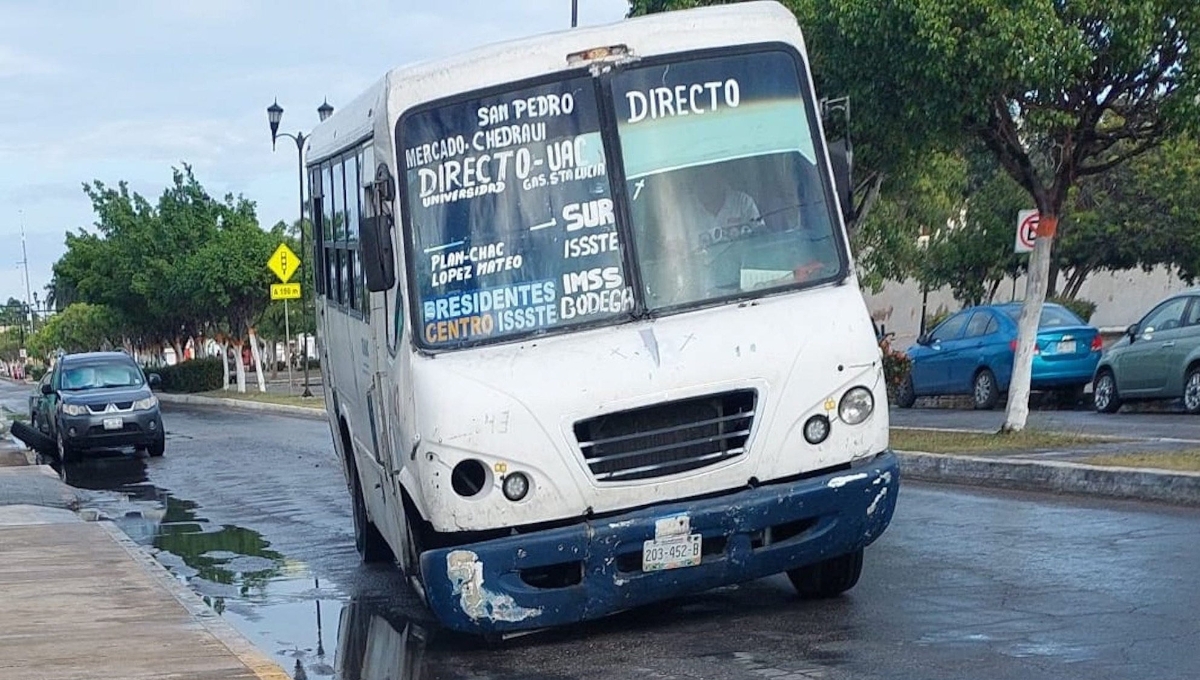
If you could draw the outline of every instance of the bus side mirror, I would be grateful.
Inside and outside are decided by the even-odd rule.
[[[828,147],[835,183],[835,187],[841,207],[844,220],[849,225],[854,216],[852,175],[853,153],[848,136],[829,143]]]
[[[366,288],[372,292],[379,292],[391,289],[395,284],[395,264],[392,236],[392,219],[387,214],[364,219],[364,226],[360,234]]]
[[[368,193],[375,207],[375,216],[364,219],[360,235],[365,283],[368,290],[372,292],[381,292],[391,289],[395,284],[395,256],[392,236],[394,223],[391,206],[394,199],[394,189],[393,178],[386,163],[379,163],[375,172],[375,178],[368,189]]]

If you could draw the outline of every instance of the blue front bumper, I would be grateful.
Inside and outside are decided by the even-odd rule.
[[[665,504],[565,527],[425,552],[421,557],[421,571],[430,607],[446,628],[482,634],[542,628],[600,617],[637,606],[775,574],[863,548],[875,540],[890,523],[898,493],[899,471],[896,456],[887,451],[861,467],[799,481],[767,485],[709,499]],[[703,535],[703,559],[699,565],[666,571],[642,572],[641,560],[644,541],[655,538],[656,519],[687,513],[691,532]],[[549,567],[558,573],[576,573],[575,583],[558,587],[529,585],[530,574],[546,574]]]

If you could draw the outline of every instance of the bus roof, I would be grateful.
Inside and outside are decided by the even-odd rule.
[[[633,18],[601,26],[571,29],[484,46],[451,57],[414,63],[393,69],[352,101],[337,109],[332,117],[313,128],[309,157],[316,162],[370,135],[375,117],[386,107],[395,113],[435,99],[567,70],[567,55],[594,48],[623,44],[636,56],[645,57],[726,44],[788,42],[803,44],[794,15],[782,5],[772,0],[720,5]]]

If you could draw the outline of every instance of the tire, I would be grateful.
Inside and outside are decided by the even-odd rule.
[[[415,512],[411,509],[410,504],[405,503],[406,516],[405,521],[408,554],[403,566],[405,575],[412,589],[422,603],[428,606],[427,596],[420,567],[419,558],[423,550],[421,543],[419,530],[414,529],[413,524]]]
[[[77,451],[65,442],[60,428],[56,436],[57,452],[60,464],[68,464],[76,462],[79,456]]]
[[[165,451],[165,437],[159,437],[152,441],[146,448],[148,455],[155,458],[163,456]]]
[[[353,508],[353,516],[356,548],[365,563],[373,563],[394,562],[394,557],[385,539],[368,517],[360,482],[355,467],[352,463],[348,467],[351,478],[351,489]]]
[[[910,373],[896,390],[896,405],[905,409],[912,408],[916,400],[915,390]]]
[[[1115,413],[1122,407],[1113,372],[1107,368],[1097,374],[1093,387],[1093,397],[1094,407],[1097,412],[1109,414]]]
[[[854,587],[860,578],[863,564],[863,548],[853,552],[807,566],[789,570],[787,576],[802,599],[825,599],[834,597]]]
[[[972,397],[974,408],[978,410],[990,410],[994,408],[999,400],[1000,393],[995,377],[990,369],[985,368],[976,373],[973,383]]]
[[[1184,381],[1183,404],[1187,413],[1195,415],[1200,414],[1200,367],[1193,367],[1188,370]]]

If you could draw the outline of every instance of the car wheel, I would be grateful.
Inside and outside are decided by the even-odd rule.
[[[915,391],[911,374],[906,375],[904,380],[896,389],[896,405],[902,408],[910,408],[915,404],[916,398]]]
[[[1200,414],[1200,367],[1193,367],[1188,372],[1185,379],[1183,400],[1185,409],[1189,414]]]
[[[152,441],[146,448],[147,452],[150,457],[160,457],[164,455],[165,451],[165,437],[161,437]]]
[[[985,410],[993,409],[999,400],[999,390],[993,373],[988,369],[984,368],[976,374],[973,385],[973,404],[976,409]]]
[[[58,457],[61,464],[66,464],[75,462],[78,458],[78,454],[70,445],[66,443],[60,429],[57,435],[56,440]]]
[[[861,574],[863,563],[863,548],[853,552],[810,565],[790,570],[786,574],[800,596],[805,599],[824,599],[834,597],[852,588],[857,582]]]
[[[1115,377],[1111,370],[1105,369],[1097,375],[1093,387],[1093,397],[1094,407],[1097,412],[1110,414],[1118,411],[1121,405],[1119,395],[1115,381]]]

